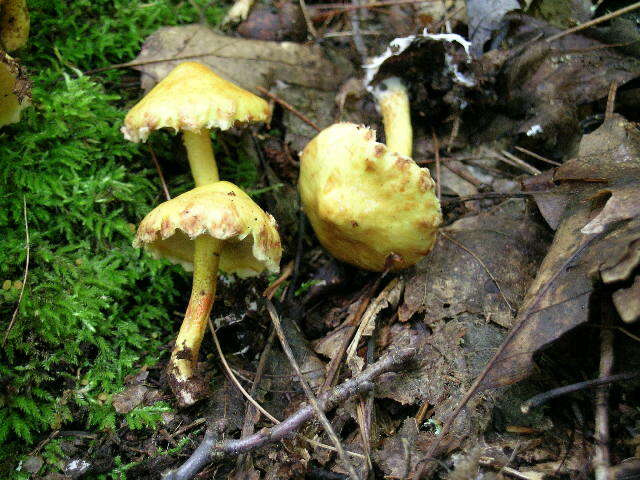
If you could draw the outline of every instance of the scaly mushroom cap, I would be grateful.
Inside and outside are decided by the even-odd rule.
[[[269,104],[261,98],[216,75],[207,66],[194,62],[184,62],[175,68],[146,95],[143,99],[130,110],[125,119],[122,131],[126,139],[136,142],[145,141],[151,131],[163,128],[168,128],[198,132],[204,129],[215,128],[226,130],[237,124],[269,121],[271,114]]]
[[[299,189],[304,209],[322,245],[336,258],[368,270],[383,271],[388,265],[388,259],[394,259],[391,268],[395,270],[405,268],[417,262],[431,250],[435,241],[436,231],[442,220],[440,205],[434,191],[435,185],[427,169],[420,168],[411,158],[389,151],[385,145],[375,141],[375,132],[367,127],[348,123],[337,123],[323,130],[307,145],[301,154]]]
[[[0,51],[0,127],[9,124],[20,121],[21,111],[30,104],[31,98],[31,83],[27,78],[23,70],[15,60],[5,53]]]
[[[223,241],[219,268],[226,273],[234,273],[241,277],[255,276],[261,273],[265,268],[274,273],[278,272],[282,249],[276,223],[273,217],[264,211],[236,185],[225,181],[221,181],[196,188],[161,204],[149,213],[140,224],[133,244],[137,247],[143,246],[158,258],[166,258],[181,265],[188,271],[193,271],[194,239],[201,235],[207,235]]]

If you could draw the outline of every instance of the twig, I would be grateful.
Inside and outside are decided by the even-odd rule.
[[[500,152],[502,155],[502,157],[498,157],[503,161],[514,166],[518,167],[528,173],[534,175],[538,175],[542,172],[540,170],[530,165],[518,157],[504,150]]]
[[[268,338],[260,358],[252,386],[251,387],[250,393],[253,397],[257,390],[258,385],[262,377],[268,356],[271,350],[275,336],[275,330],[272,330]],[[250,404],[247,404],[245,411],[245,417],[241,433],[243,437],[247,436],[253,433],[255,423],[259,422],[259,414],[256,416],[257,409]],[[244,462],[245,454],[239,456],[238,461],[239,468]]]
[[[19,311],[20,305],[22,300],[28,277],[30,258],[30,240],[27,213],[26,197],[23,194],[23,213],[25,228],[25,242],[26,254],[25,265],[22,283],[17,303],[9,324],[5,333],[2,343],[2,347],[4,347],[7,341],[9,334],[13,327]]]
[[[528,413],[531,409],[539,406],[554,398],[571,393],[582,390],[596,387],[616,382],[629,380],[638,376],[640,372],[636,371],[631,371],[590,380],[584,381],[550,390],[534,396],[522,404],[520,408],[523,413]]]
[[[219,357],[227,374],[232,382],[251,404],[266,417],[273,422],[277,424],[279,421],[262,407],[244,388],[239,381],[228,364],[222,350],[214,327],[209,317],[208,322]]]
[[[394,1],[386,1],[372,2],[364,4],[352,5],[347,5],[338,3],[326,4],[320,4],[314,5],[314,8],[318,10],[335,10],[339,13],[360,9],[369,9],[381,7],[403,5],[421,3],[425,3],[425,0],[396,0]]]
[[[550,43],[565,36],[590,27],[601,23],[617,17],[637,9],[640,8],[640,1],[633,4],[597,18],[566,30],[550,37],[546,39],[546,42]]]
[[[542,191],[528,192],[485,192],[473,195],[461,196],[454,198],[442,200],[440,204],[444,205],[463,202],[471,200],[478,200],[496,198],[526,198],[538,194],[542,193],[546,193],[549,191],[541,190]]]
[[[153,149],[149,144],[148,148],[160,179],[163,192],[167,201],[171,199],[171,196],[161,168],[157,158]]]
[[[474,258],[483,268],[496,286],[503,300],[511,312],[515,312],[514,308],[509,301],[503,291],[499,283],[493,274],[481,258],[479,258],[476,254],[461,243],[452,237],[447,234],[442,230],[440,230],[440,234],[454,244],[466,252]]]
[[[290,277],[294,270],[294,262],[290,261],[284,268],[281,273],[280,277],[270,284],[263,292],[263,296],[271,300],[275,294],[279,286],[283,283]]]
[[[305,0],[299,0],[300,7],[308,30],[311,35],[317,40],[319,36],[318,33],[314,26],[311,18],[308,11]]]
[[[610,439],[608,411],[609,403],[609,385],[598,387],[596,392],[595,419],[595,454],[593,460],[594,471],[596,480],[609,480],[610,460],[609,443]],[[606,378],[612,375],[614,360],[614,332],[609,328],[602,329],[600,337],[601,341],[599,374],[600,378]],[[610,321],[611,314],[608,315]]]
[[[360,27],[360,11],[358,8],[354,8],[349,14],[353,33],[353,41],[357,51],[361,57],[363,66],[367,62],[368,54],[366,46],[362,38]],[[361,6],[360,0],[352,0],[352,6],[357,7]]]
[[[307,382],[291,349],[285,335],[278,315],[272,302],[267,299],[266,301],[267,309],[277,334],[280,340],[282,347],[292,366],[296,372],[305,393],[323,427],[335,446],[342,461],[352,480],[360,480],[351,462],[347,456],[341,443],[312,390]]]
[[[611,83],[608,95],[605,113],[605,120],[609,120],[614,113],[615,109],[615,102],[618,86],[617,82],[614,79]]]
[[[176,469],[169,471],[163,476],[164,480],[190,480],[210,462],[218,461],[227,456],[233,456],[259,448],[270,443],[277,442],[294,432],[305,422],[313,417],[314,409],[309,405],[304,405],[282,422],[268,429],[263,429],[248,437],[219,441],[215,432],[211,429],[207,430],[203,440],[188,460]],[[382,374],[397,370],[414,358],[417,352],[415,348],[405,348],[392,351],[385,355],[358,375],[348,380],[336,387],[329,393],[319,396],[318,401],[320,407],[326,411],[331,409],[355,395],[369,391],[374,387],[373,381]]]
[[[519,146],[515,146],[514,148],[519,151],[528,155],[536,159],[547,163],[556,166],[560,166],[563,164],[562,163],[554,161],[540,155],[525,148]]]
[[[441,172],[440,168],[441,166],[441,162],[439,150],[439,142],[434,130],[432,127],[432,135],[434,147],[435,157],[436,182],[437,190],[437,197],[440,202],[441,199]]]
[[[300,273],[300,266],[303,253],[304,234],[306,223],[306,216],[302,208],[300,195],[298,191],[296,195],[298,210],[298,227],[296,249],[296,253],[294,261],[293,275],[290,283],[290,287],[286,294],[286,298],[287,302],[292,302],[294,298]]]
[[[221,361],[225,370],[233,384],[234,384],[246,399],[261,413],[275,424],[279,424],[280,421],[263,408],[244,388],[239,381],[233,371],[228,364],[221,348],[216,332],[210,319],[208,319],[209,327],[212,333],[215,345]],[[317,445],[321,447],[331,449],[331,446],[316,442]],[[302,439],[309,441],[306,437],[301,436]],[[354,452],[346,452],[349,454],[354,455]]]
[[[281,105],[304,122],[319,132],[321,129],[316,124],[303,114],[291,105],[284,100],[260,86],[256,86],[256,89],[273,100]]]

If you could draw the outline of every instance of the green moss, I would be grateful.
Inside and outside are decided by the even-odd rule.
[[[128,71],[115,69],[90,77],[81,72],[132,60],[146,36],[160,26],[193,22],[200,18],[189,2],[115,0],[33,0],[29,2],[32,26],[30,44],[18,54],[34,80],[33,103],[20,123],[0,131],[0,282],[22,280],[26,257],[23,201],[25,202],[30,236],[30,263],[27,283],[16,320],[0,357],[0,479],[18,475],[14,458],[32,449],[34,444],[56,428],[113,429],[118,419],[107,397],[123,388],[123,377],[142,365],[156,363],[163,357],[161,346],[173,337],[178,324],[169,316],[187,290],[188,279],[180,269],[151,259],[131,247],[132,227],[162,198],[157,176],[149,161],[147,148],[125,142],[119,131],[126,103],[139,95],[137,87],[123,88],[126,79],[136,78]],[[19,288],[0,289],[0,339],[4,334],[18,302]],[[165,404],[137,412],[127,420],[139,428],[154,423]],[[159,156],[175,155],[176,141],[163,135],[153,144]],[[176,188],[187,188],[188,178],[183,169],[171,177]],[[218,7],[205,10],[210,21],[218,21],[224,12]],[[53,445],[44,457],[47,461],[57,456]]]

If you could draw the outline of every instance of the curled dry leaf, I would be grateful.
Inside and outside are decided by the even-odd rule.
[[[480,390],[513,383],[527,376],[533,366],[533,355],[572,329],[588,321],[590,298],[602,282],[615,289],[628,288],[633,281],[633,272],[640,262],[640,219],[636,205],[626,205],[621,199],[637,202],[635,191],[640,190],[640,135],[635,126],[618,115],[611,115],[596,131],[583,137],[577,158],[566,162],[555,171],[554,179],[560,183],[553,195],[563,194],[566,201],[553,242],[518,314],[517,322],[487,374],[479,385]],[[617,295],[616,307],[621,315],[636,318],[637,308],[633,304],[627,305],[625,292]],[[543,203],[546,194],[537,194],[536,200]],[[594,227],[599,233],[584,233],[586,226],[588,232]]]

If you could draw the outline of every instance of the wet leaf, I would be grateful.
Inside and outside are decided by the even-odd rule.
[[[630,276],[640,261],[640,219],[635,192],[640,188],[640,135],[635,126],[618,115],[612,115],[594,132],[585,136],[581,142],[578,157],[567,162],[556,170],[554,177],[560,184],[556,190],[568,199],[552,244],[518,314],[517,322],[505,343],[497,355],[492,367],[480,385],[480,389],[509,384],[524,378],[533,368],[533,355],[569,331],[588,321],[591,296],[603,282],[619,289],[634,279]],[[621,314],[628,315],[624,293],[619,293],[616,306]],[[633,305],[629,305],[630,312],[635,312]]]

